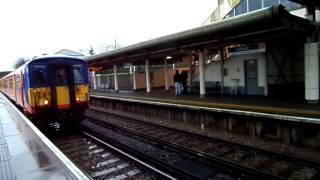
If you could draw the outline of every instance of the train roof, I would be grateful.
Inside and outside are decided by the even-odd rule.
[[[84,61],[83,57],[79,57],[63,55],[59,54],[54,54],[52,55],[45,55],[37,57],[29,61],[28,61],[10,73],[1,78],[2,79],[10,76],[16,73],[16,72],[21,70],[28,66],[28,65],[32,63],[40,60],[51,59],[62,59],[60,60],[66,59],[70,59],[79,60],[85,62],[87,61]]]
[[[28,62],[30,62],[42,59],[54,59],[52,58],[59,59],[74,59],[83,60],[83,58],[78,56],[71,56],[58,54],[54,54],[52,55],[46,55],[40,56],[35,58],[30,61]]]
[[[82,57],[68,56],[66,55],[55,54],[51,55],[45,55],[37,57],[25,63],[23,66],[27,66],[32,63],[37,61],[49,59],[59,59],[57,60],[61,59],[62,60],[67,59],[71,59],[83,61],[85,62]]]

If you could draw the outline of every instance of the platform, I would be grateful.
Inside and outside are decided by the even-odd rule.
[[[245,115],[255,116],[286,120],[320,124],[320,104],[312,104],[293,102],[279,100],[261,96],[223,96],[221,95],[209,96],[202,98],[199,95],[191,94],[179,96],[175,96],[173,91],[166,92],[161,89],[154,89],[151,93],[147,93],[144,91],[121,91],[117,92],[113,91],[91,91],[91,97],[103,97],[127,101],[131,101],[168,106],[178,106],[182,108],[201,109],[209,111],[223,112],[227,113]]]
[[[68,159],[26,118],[0,93],[0,180],[9,180],[50,179],[89,179]]]

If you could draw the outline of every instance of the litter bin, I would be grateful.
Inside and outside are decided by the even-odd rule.
[[[239,79],[231,79],[231,94],[233,95],[237,95],[240,93],[238,93]]]

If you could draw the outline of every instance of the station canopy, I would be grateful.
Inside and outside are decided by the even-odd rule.
[[[298,3],[304,5],[308,6],[312,6],[319,9],[320,7],[320,1],[318,0],[290,0],[290,1]]]
[[[281,37],[297,37],[301,36],[305,38],[308,34],[312,34],[314,32],[315,26],[312,22],[303,18],[291,14],[285,10],[284,6],[280,5],[263,9],[242,15],[226,19],[207,25],[161,37],[146,41],[136,44],[115,50],[99,54],[85,58],[90,66],[109,66],[115,64],[120,64],[132,62],[144,62],[144,60],[149,59],[150,63],[158,61],[163,63],[164,58],[169,54],[174,56],[190,50],[200,50],[209,47],[221,47],[229,43],[247,43],[260,42],[275,39]]]

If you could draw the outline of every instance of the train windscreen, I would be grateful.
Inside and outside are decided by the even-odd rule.
[[[44,65],[33,65],[31,68],[31,77],[33,77],[32,80],[31,85],[35,87],[40,87],[47,86],[47,74],[46,76],[47,67]]]

